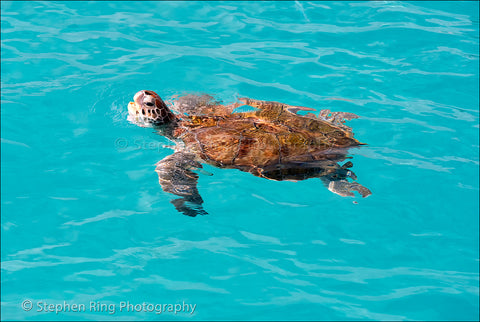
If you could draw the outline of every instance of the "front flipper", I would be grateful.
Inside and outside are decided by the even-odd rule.
[[[182,152],[176,152],[168,156],[156,164],[156,171],[158,175],[160,184],[163,191],[168,192],[180,197],[171,201],[171,202],[179,212],[192,217],[199,215],[205,215],[208,213],[202,208],[203,200],[197,190],[198,174],[191,170],[203,168],[201,164],[195,160],[195,155]]]
[[[231,114],[236,107],[241,106],[238,103],[229,105],[222,105],[222,101],[216,99],[212,96],[207,94],[201,95],[188,94],[184,96],[179,97],[173,100],[171,104],[171,108],[175,111],[192,116],[213,115],[218,116]]]
[[[254,99],[247,98],[243,97],[245,98],[239,98],[238,100],[246,105],[248,105],[262,110],[266,110],[270,109],[274,110],[279,109],[283,109],[295,114],[299,111],[315,111],[315,109],[301,106],[294,106],[278,102],[258,100]]]

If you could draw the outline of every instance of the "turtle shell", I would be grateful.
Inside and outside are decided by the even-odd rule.
[[[181,120],[173,135],[184,141],[186,149],[196,154],[207,163],[220,167],[235,168],[245,168],[249,167],[262,168],[277,164],[338,159],[345,155],[346,148],[362,144],[354,138],[349,128],[339,126],[334,123],[315,117],[298,115],[281,108],[271,108],[253,112],[239,113],[217,116],[194,116]]]

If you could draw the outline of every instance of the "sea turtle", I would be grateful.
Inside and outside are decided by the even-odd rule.
[[[177,210],[188,216],[194,216],[207,213],[202,207],[203,201],[197,189],[198,173],[204,163],[223,168],[238,169],[260,177],[275,180],[302,180],[310,178],[320,178],[329,190],[341,196],[354,196],[353,190],[365,197],[371,194],[370,190],[356,182],[356,175],[349,169],[354,165],[349,161],[341,166],[337,163],[346,160],[347,148],[364,144],[353,138],[352,130],[343,123],[347,120],[359,117],[354,114],[322,110],[318,116],[311,113],[304,115],[297,114],[298,111],[311,111],[315,109],[274,102],[264,101],[239,97],[238,102],[228,105],[224,105],[209,95],[184,95],[167,104],[154,91],[142,90],[135,94],[133,101],[128,104],[129,120],[134,123],[143,127],[153,127],[162,135],[177,143],[174,153],[155,164],[161,186],[164,191],[181,197],[171,201]],[[239,112],[233,111],[244,104],[253,107],[255,111]]]

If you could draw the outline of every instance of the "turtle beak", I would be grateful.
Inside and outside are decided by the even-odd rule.
[[[141,112],[142,110],[142,102],[144,94],[144,91],[140,91],[135,94],[135,95],[133,99],[133,102],[129,102],[128,106],[128,110],[129,114],[127,119],[133,123],[137,125],[142,126],[145,122],[143,118],[143,116]]]
[[[129,102],[128,107],[128,111],[130,115],[134,116],[138,114],[138,108],[134,102]]]
[[[139,126],[145,127],[146,123],[140,111],[139,106],[135,103],[137,102],[129,102],[128,106],[128,110],[129,114],[127,118],[127,120]]]

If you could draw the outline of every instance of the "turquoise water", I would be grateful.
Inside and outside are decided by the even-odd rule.
[[[96,319],[191,320],[220,319],[253,320],[479,320],[479,29],[478,2],[159,2],[1,2],[1,319],[18,320],[92,320]],[[168,140],[126,121],[128,101],[140,89],[152,89],[165,98],[188,92],[213,93],[228,101],[238,95],[324,109],[356,113],[362,118],[348,122],[359,140],[369,145],[350,151],[358,181],[373,191],[368,198],[343,198],[328,191],[318,179],[295,182],[273,182],[240,171],[205,167],[214,176],[200,175],[199,188],[209,215],[192,218],[178,213],[160,188],[153,164],[172,153]],[[177,315],[162,304],[183,305]]]

